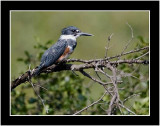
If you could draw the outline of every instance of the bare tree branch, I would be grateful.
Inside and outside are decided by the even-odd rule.
[[[138,94],[133,94],[129,96],[123,100],[123,105],[124,103],[125,102],[129,99],[136,96],[138,96],[142,93],[136,93]]]
[[[119,58],[118,56],[119,60],[121,56],[122,56],[125,50],[126,50],[133,39],[134,38],[133,34],[133,30],[132,27],[127,23],[129,22],[125,23],[128,25],[131,30],[131,38],[127,43],[124,48],[120,56]]]
[[[107,57],[107,51],[108,51],[110,47],[109,48],[109,44],[113,35],[113,32],[108,38],[107,44],[105,48],[106,49],[105,58]]]
[[[66,70],[70,70],[79,71],[83,69],[95,68],[95,64],[94,63],[91,63],[87,64],[83,64],[77,65],[69,64],[53,65],[47,68],[40,72],[43,73],[48,73],[61,71]],[[30,78],[34,77],[34,73],[37,68],[33,69],[30,73],[30,71],[28,71],[20,76],[11,83],[11,89],[13,89],[20,85],[22,83],[24,83],[28,81],[28,78]],[[117,64],[128,63],[130,64],[134,63],[139,64],[148,64],[149,62],[150,61],[142,60],[120,60],[118,61],[113,61],[109,63],[112,64]],[[106,64],[109,62],[103,62],[98,66],[101,67],[106,67]]]
[[[137,60],[143,57],[148,54],[150,53],[148,52],[136,58],[136,60]]]
[[[128,112],[134,114],[132,115],[137,115],[135,113],[128,108],[121,104],[119,104],[122,108],[126,109]]]
[[[114,56],[105,58],[103,59],[95,59],[89,60],[75,59],[69,59],[65,62],[76,62],[89,63],[100,61],[106,61],[111,59],[118,58],[118,57],[130,54],[142,51],[143,50],[148,50],[149,48],[149,46],[144,47],[139,49],[132,50],[128,52],[124,53],[121,55],[122,54]]]
[[[96,104],[103,99],[104,95],[105,96],[107,92],[106,90],[105,93],[96,101],[86,107],[79,111],[73,114],[74,115],[75,115],[79,114],[85,110],[86,110],[90,107]]]
[[[109,107],[107,111],[107,114],[110,115],[111,115],[111,113],[113,106],[114,102],[116,99],[117,95],[115,94],[112,98],[110,102]]]

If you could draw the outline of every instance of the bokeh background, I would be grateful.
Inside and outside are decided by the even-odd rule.
[[[84,59],[88,59],[103,58],[105,54],[105,47],[107,43],[107,39],[109,35],[114,34],[111,40],[110,46],[112,46],[108,53],[108,56],[112,56],[121,53],[125,45],[130,38],[131,40],[131,31],[126,23],[130,24],[133,28],[134,38],[130,45],[126,51],[129,50],[134,49],[137,43],[140,42],[140,36],[142,36],[144,41],[149,42],[149,11],[12,11],[11,14],[11,81],[17,77],[27,70],[28,70],[29,62],[27,66],[22,62],[18,62],[17,59],[25,57],[27,55],[23,52],[27,50],[27,51],[35,57],[41,51],[34,48],[35,45],[39,44],[43,44],[50,40],[53,42],[50,46],[56,42],[61,34],[61,30],[65,27],[74,26],[78,27],[81,31],[93,34],[95,36],[89,37],[79,37],[77,40],[78,44],[74,52],[70,57],[71,58]],[[103,88],[97,84],[93,84],[90,88],[91,92],[90,93],[90,97],[94,100],[98,99],[101,95]],[[34,94],[32,89],[27,90],[22,92],[27,92],[26,93],[26,99]],[[33,68],[40,64],[37,61],[35,64],[31,64],[32,69]],[[88,78],[84,78],[84,83],[91,83]],[[15,89],[21,92],[21,85]],[[148,70],[148,67],[144,67],[143,69]]]

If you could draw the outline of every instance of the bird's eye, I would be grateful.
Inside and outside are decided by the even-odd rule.
[[[81,31],[77,30],[75,31],[78,33]]]
[[[72,30],[72,32],[76,32],[76,30]]]

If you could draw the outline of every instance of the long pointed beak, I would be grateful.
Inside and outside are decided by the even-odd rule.
[[[82,32],[78,33],[80,36],[92,36],[94,35],[87,33]]]

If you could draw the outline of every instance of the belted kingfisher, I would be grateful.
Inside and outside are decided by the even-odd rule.
[[[92,34],[90,34],[82,32],[77,28],[73,26],[69,26],[69,27],[62,29],[61,35],[58,41],[47,50],[45,52],[42,56],[40,65],[38,67],[36,71],[35,70],[35,75],[41,74],[40,73],[43,69],[48,67],[56,63],[58,63],[69,57],[70,54],[72,54],[77,44],[76,39],[77,37],[82,36],[92,36]]]

